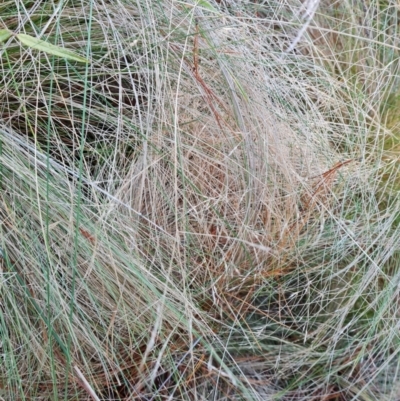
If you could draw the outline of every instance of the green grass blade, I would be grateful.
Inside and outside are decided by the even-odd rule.
[[[197,4],[199,6],[205,9],[213,12],[218,13],[218,10],[209,3],[208,1],[204,0],[199,0]]]
[[[6,29],[2,29],[4,30],[0,30],[0,42],[3,42],[10,38],[10,37],[12,34],[13,33]]]
[[[42,40],[38,39],[26,34],[19,34],[15,36],[21,41],[19,42],[31,48],[42,51],[55,56],[64,58],[70,60],[86,63],[89,63],[89,60],[80,56],[73,52],[67,49],[62,48],[58,46],[53,45]]]

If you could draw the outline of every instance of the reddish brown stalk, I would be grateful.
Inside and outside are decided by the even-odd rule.
[[[199,26],[196,20],[195,29],[196,27],[196,32],[194,36],[193,47],[193,72],[195,78],[205,91],[205,97],[208,104],[214,115],[218,125],[221,130],[223,129],[221,122],[221,117],[217,111],[213,104],[213,99],[226,111],[227,111],[225,107],[221,101],[207,85],[202,78],[199,71]]]
[[[295,236],[299,235],[299,234],[306,224],[310,217],[310,213],[315,205],[318,199],[318,195],[324,188],[327,189],[334,179],[336,174],[339,169],[348,164],[354,161],[354,159],[351,159],[336,163],[332,168],[321,174],[309,178],[312,179],[320,177],[321,178],[314,187],[311,195],[309,195],[309,199],[305,203],[302,215],[300,221],[295,221],[288,229],[287,233],[291,233],[296,227],[296,232]],[[288,235],[284,235],[281,246],[283,250],[285,248],[287,243]]]
[[[326,183],[332,182],[337,171],[337,170],[353,161],[354,161],[354,159],[350,159],[336,164],[330,169],[322,174],[312,177],[311,178],[323,177],[322,178],[316,186],[316,187],[309,201],[306,206],[306,209],[308,209],[311,203],[314,199],[315,197],[320,191]]]
[[[87,231],[81,228],[79,228],[81,234],[92,244],[96,243],[95,242],[95,237],[93,236]]]

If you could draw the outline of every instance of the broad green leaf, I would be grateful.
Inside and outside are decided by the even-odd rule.
[[[86,59],[69,50],[46,42],[42,40],[38,39],[26,34],[19,34],[15,36],[21,41],[19,42],[31,48],[45,52],[49,54],[71,60],[87,63],[90,61]]]
[[[12,34],[12,32],[6,29],[2,29],[4,30],[0,30],[0,42],[3,42],[7,40]]]

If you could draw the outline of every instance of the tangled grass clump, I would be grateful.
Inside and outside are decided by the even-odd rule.
[[[363,2],[231,1],[93,1],[27,2],[16,0],[0,6],[1,29],[26,34],[85,56],[92,62],[83,64],[8,42],[1,48],[0,168],[1,262],[0,289],[0,395],[1,399],[86,400],[394,400],[400,397],[399,269],[398,124],[393,116],[398,95],[398,25],[396,5],[390,1],[367,5]]]

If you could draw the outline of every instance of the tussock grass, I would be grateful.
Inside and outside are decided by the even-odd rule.
[[[96,1],[88,2],[10,2],[1,6],[2,28],[24,32],[72,50],[91,60],[89,66],[66,61],[8,43],[1,48],[2,85],[0,90],[1,280],[0,333],[1,337],[0,394],[1,399],[136,400],[393,400],[399,398],[399,213],[397,157],[398,38],[397,6],[393,3],[340,2],[250,2]]]

